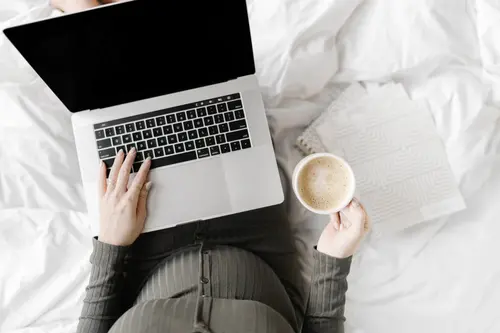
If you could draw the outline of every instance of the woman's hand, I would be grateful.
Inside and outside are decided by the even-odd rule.
[[[336,258],[346,258],[354,254],[364,236],[370,228],[370,222],[365,210],[361,204],[357,199],[353,199],[350,204],[338,213],[331,215],[330,221],[323,231],[318,242],[317,249],[318,251]]]
[[[115,158],[109,177],[109,182],[106,181],[106,165],[101,161],[99,187],[100,205],[100,231],[98,237],[99,241],[113,245],[126,246],[131,245],[141,233],[144,227],[146,216],[146,200],[151,186],[151,182],[146,182],[151,164],[150,158],[146,159],[143,163],[139,171],[136,175],[130,187],[127,188],[130,173],[136,154],[135,149],[131,149],[124,161],[124,153],[121,149]]]

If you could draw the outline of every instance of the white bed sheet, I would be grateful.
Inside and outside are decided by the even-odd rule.
[[[368,86],[393,80],[403,83],[412,98],[424,101],[432,111],[438,131],[445,143],[450,162],[468,206],[467,211],[420,225],[399,233],[368,238],[353,263],[346,310],[347,332],[365,333],[410,332],[500,332],[500,262],[497,257],[500,246],[500,92],[500,2],[496,0],[377,0],[248,0],[258,73],[272,128],[280,163],[290,172],[301,156],[293,145],[298,134],[349,81],[364,81]],[[1,35],[0,40],[0,332],[70,332],[75,330],[90,266],[86,264],[91,250],[90,233],[68,112]],[[308,249],[315,241],[325,220],[303,210],[292,197],[290,213],[305,270],[308,266]],[[0,1],[0,28],[54,14],[43,0]]]

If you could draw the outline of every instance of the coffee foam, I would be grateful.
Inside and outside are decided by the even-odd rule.
[[[321,210],[329,210],[339,206],[346,198],[350,193],[352,189],[352,182],[350,173],[347,166],[341,161],[327,156],[321,156],[310,161],[303,167],[298,176],[298,180],[297,185],[299,194],[303,201],[314,209]]]

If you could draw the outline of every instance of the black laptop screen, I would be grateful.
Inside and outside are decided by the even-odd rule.
[[[47,20],[5,30],[6,35],[35,70],[67,107],[72,112],[106,107],[217,83],[254,73],[255,69],[245,0],[188,1],[184,0],[135,0]]]

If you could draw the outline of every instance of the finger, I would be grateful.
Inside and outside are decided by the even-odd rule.
[[[341,220],[341,224],[345,227],[343,228],[347,228],[351,227],[352,224],[348,216],[347,216],[342,212],[339,213],[343,215],[342,216],[340,220]]]
[[[122,165],[124,158],[124,152],[121,148],[115,159],[109,175],[108,182],[107,190],[109,191],[113,191],[115,189],[117,181],[119,171]]]
[[[151,182],[147,182],[143,187],[140,192],[139,195],[137,207],[137,220],[143,222],[145,221],[147,214],[147,200],[152,184]]]
[[[136,152],[135,148],[132,148],[128,153],[126,158],[121,167],[119,172],[115,190],[119,193],[123,193],[126,191],[129,179],[130,173],[131,170],[136,156]]]
[[[339,213],[334,213],[330,215],[330,223],[333,225],[334,229],[339,230],[340,222],[340,218]]]
[[[107,172],[106,166],[104,162],[102,161],[100,162],[99,181],[98,185],[99,191],[99,197],[102,198],[106,192],[107,186],[106,172]]]
[[[142,164],[128,191],[129,198],[136,203],[139,198],[142,189],[147,180],[151,165],[151,159],[149,156]]]
[[[353,199],[350,204],[351,215],[354,215],[352,220],[355,225],[356,228],[360,230],[364,229],[367,219],[367,215],[366,211],[361,203],[357,198],[353,198]]]

